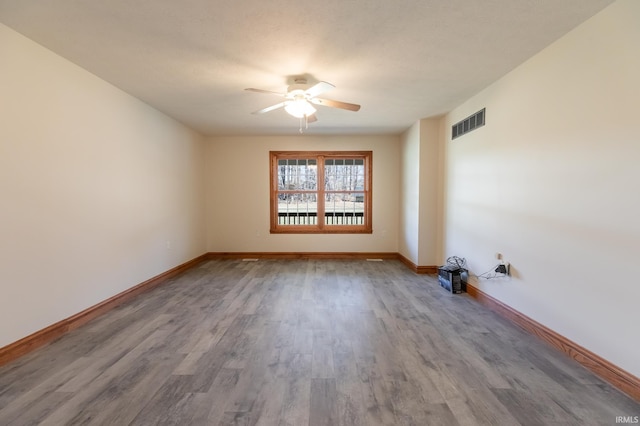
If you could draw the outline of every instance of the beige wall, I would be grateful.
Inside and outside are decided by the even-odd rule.
[[[399,138],[395,136],[310,136],[302,135],[281,137],[213,137],[208,139],[207,152],[207,201],[208,251],[216,252],[398,252],[398,217],[400,161],[399,156]],[[291,235],[269,234],[269,152],[273,150],[373,150],[373,234]]]
[[[624,0],[615,3],[446,116],[448,126],[486,106],[486,126],[453,141],[447,140],[446,254],[466,257],[473,273],[482,273],[496,265],[495,252],[501,252],[512,265],[513,278],[479,282],[481,289],[523,313],[632,373],[640,377],[640,350],[638,335],[640,289],[636,272],[640,251],[640,167],[640,130],[638,126],[640,110],[640,1]]]
[[[440,121],[436,118],[420,120],[420,151],[419,155],[420,163],[420,204],[419,219],[420,223],[419,232],[420,237],[418,265],[427,266],[433,266],[441,263],[439,256],[438,239],[440,226],[438,222],[440,209],[439,200],[439,192],[441,181],[439,164],[440,136]]]
[[[442,172],[440,155],[441,147],[441,119],[432,118],[419,120],[400,136],[401,164],[399,253],[414,263],[419,266],[435,266],[441,263],[441,252],[439,246],[442,236],[440,230],[440,225]]]
[[[120,292],[205,252],[204,183],[204,142],[201,137],[143,103],[0,24],[0,211],[0,347],[77,313]]]
[[[421,137],[420,128],[420,120],[401,135],[401,175],[399,225],[399,248],[397,252],[418,266],[419,258],[420,231],[419,226],[420,202],[420,141]]]

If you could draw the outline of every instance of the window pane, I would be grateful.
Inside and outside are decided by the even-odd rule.
[[[335,160],[337,161],[341,161],[342,164],[330,165],[325,164],[325,190],[330,191],[349,191],[364,190],[364,160],[350,159],[344,160]]]
[[[317,165],[315,159],[290,159],[278,161],[278,190],[317,190]],[[283,161],[287,164],[282,164]]]
[[[330,226],[334,225],[338,226],[343,225],[364,225],[364,218],[365,194],[362,192],[356,192],[352,193],[327,193],[325,196],[325,224]]]
[[[316,194],[300,193],[286,193],[278,193],[278,225],[315,225],[317,222],[317,199]]]

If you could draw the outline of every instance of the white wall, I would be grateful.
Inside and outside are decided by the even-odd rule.
[[[482,273],[496,265],[495,252],[501,252],[512,265],[513,278],[478,282],[482,290],[635,375],[640,377],[640,351],[638,330],[640,289],[636,271],[640,255],[640,129],[639,125],[640,103],[640,1],[624,0],[615,3],[446,116],[447,127],[486,106],[486,126],[453,141],[447,141],[446,254],[466,257],[473,273]]]
[[[77,313],[120,292],[205,252],[204,141],[200,136],[136,99],[73,64],[0,24],[0,232],[0,347]]]
[[[399,154],[399,138],[395,136],[303,136],[281,136],[213,137],[208,139],[207,152],[207,196],[208,250],[212,252],[398,252]],[[373,234],[269,234],[269,152],[279,150],[308,150],[312,151],[359,150],[373,151]]]

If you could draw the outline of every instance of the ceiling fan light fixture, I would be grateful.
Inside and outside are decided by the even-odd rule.
[[[305,99],[297,99],[289,102],[285,105],[285,111],[294,117],[299,118],[307,117],[315,113],[316,109]]]

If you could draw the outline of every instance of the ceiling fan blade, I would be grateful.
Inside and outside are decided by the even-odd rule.
[[[315,104],[330,107],[343,109],[353,111],[358,111],[361,107],[360,105],[354,104],[338,101],[326,99],[317,98],[313,98],[308,100]]]
[[[283,97],[287,96],[286,95],[286,94],[261,89],[253,88],[246,88],[243,90],[253,92],[270,94],[277,95]]]
[[[335,86],[327,82],[321,81],[313,86],[306,90],[305,93],[307,97],[312,98],[317,96],[331,89],[335,88]]]
[[[317,116],[314,114],[307,116],[307,123],[312,123],[318,121]]]
[[[285,106],[287,102],[281,102],[281,103],[270,106],[254,112],[251,114],[261,114],[280,108]]]

